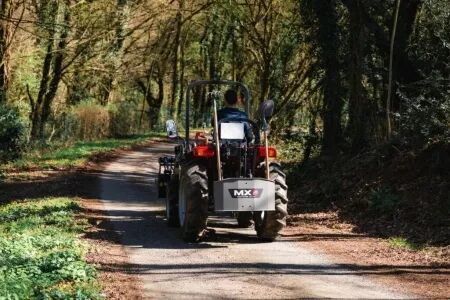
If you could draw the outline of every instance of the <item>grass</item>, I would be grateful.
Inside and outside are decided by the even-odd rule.
[[[410,250],[417,251],[422,249],[423,248],[414,243],[409,241],[406,239],[402,237],[391,237],[387,239],[388,244],[392,247],[395,248],[405,249]]]
[[[14,170],[18,171],[22,170],[39,169],[63,169],[81,166],[87,162],[92,155],[107,152],[116,149],[130,146],[136,144],[142,143],[152,137],[159,137],[163,135],[157,133],[137,135],[131,137],[120,139],[109,139],[93,141],[84,141],[67,144],[58,143],[34,149],[26,153],[23,158],[0,167],[0,171],[6,172],[10,170]]]
[[[0,299],[100,299],[100,289],[96,279],[96,270],[84,261],[86,246],[78,240],[78,236],[86,226],[86,221],[75,217],[79,207],[73,199],[65,198],[49,198],[38,200],[19,202],[0,207]]]

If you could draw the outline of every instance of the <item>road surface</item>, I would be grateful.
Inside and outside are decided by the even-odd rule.
[[[127,269],[138,277],[142,283],[144,297],[159,299],[266,299],[333,298],[396,299],[404,299],[408,297],[371,281],[354,269],[349,269],[345,266],[331,263],[326,255],[306,248],[299,242],[283,239],[273,243],[262,243],[256,239],[253,229],[239,229],[231,218],[221,217],[211,217],[207,225],[217,231],[200,244],[187,244],[182,242],[177,229],[167,227],[164,215],[164,202],[157,198],[156,178],[158,170],[158,157],[166,153],[170,153],[173,145],[160,143],[138,151],[130,152],[106,166],[99,181],[100,197],[109,216],[113,230],[117,232],[129,258]]]

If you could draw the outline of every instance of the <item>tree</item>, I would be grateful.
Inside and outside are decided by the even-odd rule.
[[[68,39],[70,20],[70,0],[66,0],[61,3],[44,0],[36,4],[35,8],[38,15],[38,20],[44,24],[52,24],[51,28],[41,31],[45,36],[42,43],[45,48],[45,54],[42,69],[39,91],[36,100],[27,89],[31,108],[31,140],[44,139],[44,133],[45,125],[51,113],[51,105],[56,95],[63,73],[63,65]]]
[[[365,59],[366,55],[365,50],[367,30],[364,23],[362,12],[363,9],[361,0],[350,1],[348,6],[349,14],[350,49],[350,64],[348,72],[350,93],[349,98],[349,117],[348,130],[351,143],[352,152],[357,152],[368,145],[369,139],[369,132],[368,127],[370,123],[370,114],[367,96],[367,92],[363,84],[363,67],[365,63]]]
[[[12,0],[1,0],[0,3],[0,43],[0,103],[5,103],[7,100],[7,95],[8,87],[10,76],[9,72],[10,46],[12,36],[11,25],[11,18],[13,10],[13,4]]]
[[[323,78],[321,84],[323,92],[322,118],[323,122],[322,155],[329,156],[334,156],[338,154],[342,138],[342,127],[341,123],[343,102],[342,97],[342,89],[340,72],[339,49],[339,31],[337,7],[337,2],[334,0],[325,0],[321,1],[307,0],[302,5],[303,14],[311,14],[314,19],[309,23],[317,28],[313,30],[313,37],[316,41],[318,55],[317,56],[317,62],[320,69],[323,70]],[[312,18],[305,16],[306,19]]]

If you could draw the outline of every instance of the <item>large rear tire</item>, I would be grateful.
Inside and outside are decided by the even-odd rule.
[[[179,193],[179,202],[178,206],[179,210],[179,222],[182,227],[182,237],[187,242],[199,242],[206,230],[208,211],[208,180],[206,168],[202,165],[196,162],[190,162],[181,167],[181,173]]]
[[[286,219],[288,214],[287,209],[287,205],[288,201],[287,194],[286,175],[281,170],[281,166],[277,163],[272,163],[269,165],[270,179],[275,182],[275,211],[255,212],[254,215],[255,228],[257,232],[257,236],[261,239],[267,241],[274,241],[279,235],[281,231],[286,225]],[[265,168],[264,164],[261,168]]]
[[[178,212],[178,200],[179,180],[177,175],[173,175],[167,187],[166,206],[166,213],[167,223],[169,227],[180,227]]]

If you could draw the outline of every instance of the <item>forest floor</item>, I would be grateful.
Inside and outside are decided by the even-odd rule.
[[[409,247],[418,249],[433,246],[450,246],[450,155],[450,143],[437,142],[422,149],[409,149],[401,145],[387,144],[361,152],[357,155],[340,157],[336,159],[326,158],[318,158],[312,159],[299,168],[297,163],[285,163],[289,172],[288,183],[294,188],[290,189],[292,201],[290,208],[291,212],[313,212],[333,211],[338,214],[339,219],[355,225],[353,231],[394,239],[399,243]]]
[[[396,239],[373,237],[366,233],[356,233],[354,225],[341,220],[336,212],[321,212],[319,213],[304,213],[294,214],[289,217],[289,225],[283,234],[284,238],[300,241],[304,245],[325,253],[333,258],[336,263],[357,269],[359,274],[368,276],[377,282],[396,287],[398,291],[413,293],[419,297],[434,298],[444,298],[450,296],[450,256],[449,247],[427,247],[419,250],[412,248],[407,244],[398,243]]]
[[[381,238],[373,236],[373,232],[363,232],[358,225],[344,220],[336,210],[309,211],[298,211],[289,217],[289,225],[283,233],[282,240],[293,243],[300,248],[304,247],[324,254],[338,267],[347,270],[352,270],[352,274],[367,276],[375,281],[393,288],[397,291],[419,297],[444,298],[450,295],[450,270],[448,246],[441,245],[416,248],[414,244],[400,238]],[[5,202],[27,199],[62,196],[81,198],[85,209],[83,213],[90,222],[91,226],[86,232],[84,236],[92,246],[87,258],[88,262],[95,264],[100,271],[99,277],[104,292],[108,299],[138,298],[142,296],[143,285],[130,262],[129,254],[121,243],[121,236],[112,225],[114,221],[104,208],[104,203],[100,202],[98,178],[108,162],[130,153],[129,150],[118,150],[92,157],[81,169],[44,171],[34,170],[26,177],[21,176],[0,185],[0,201]],[[151,144],[147,144],[133,149],[143,149]],[[120,269],[110,267],[121,265]]]

